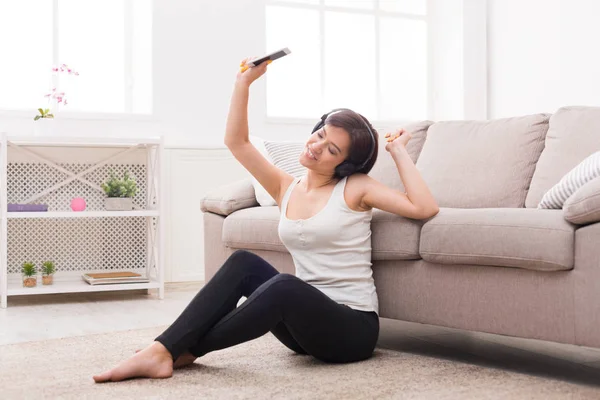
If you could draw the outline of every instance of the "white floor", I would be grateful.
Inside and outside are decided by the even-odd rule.
[[[65,337],[152,327],[170,324],[179,314],[202,286],[201,282],[166,285],[165,300],[158,300],[153,289],[148,293],[143,291],[116,292],[10,297],[8,309],[0,309],[0,345]],[[529,374],[541,375],[550,379],[561,379],[600,387],[600,349],[596,349],[474,332],[468,332],[420,324],[382,319],[379,346],[399,351],[411,352],[473,364],[483,364],[489,367],[514,370]]]
[[[7,309],[0,309],[0,345],[14,343],[107,332],[146,328],[170,324],[185,307],[202,286],[202,282],[179,284],[166,284],[165,299],[159,301],[154,290],[131,291],[71,294],[57,294],[34,296],[19,296],[9,297]]]

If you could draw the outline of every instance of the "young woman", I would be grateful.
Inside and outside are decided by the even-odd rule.
[[[266,72],[268,62],[238,73],[231,101],[224,142],[238,161],[254,176],[276,201],[280,209],[279,236],[291,254],[296,268],[296,275],[280,273],[264,259],[247,251],[238,251],[231,255],[216,274],[199,292],[174,323],[151,344],[114,368],[94,377],[95,382],[116,381],[134,377],[165,378],[172,376],[173,369],[189,364],[202,355],[257,338],[269,332],[294,352],[310,355],[325,362],[340,363],[359,361],[371,356],[378,338],[379,328],[377,296],[371,269],[371,209],[376,208],[413,219],[425,219],[434,216],[440,210],[405,148],[411,136],[403,130],[387,135],[386,149],[393,158],[407,193],[389,188],[367,175],[377,159],[378,137],[376,131],[364,117],[348,109],[335,110],[323,116],[306,143],[299,162],[308,169],[306,175],[297,179],[269,163],[248,140],[247,108],[250,85]],[[248,298],[242,305],[236,306],[242,295]]]

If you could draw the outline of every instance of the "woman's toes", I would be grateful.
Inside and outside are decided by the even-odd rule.
[[[93,376],[93,378],[96,383],[100,383],[110,381],[111,377],[111,372],[110,370],[101,374]]]

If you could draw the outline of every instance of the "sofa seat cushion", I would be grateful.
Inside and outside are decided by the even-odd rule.
[[[280,212],[278,206],[264,206],[249,208],[237,211],[229,215],[225,220],[223,225],[222,238],[224,244],[228,247],[236,249],[259,250],[267,250],[283,252],[287,252],[287,250],[279,238],[278,231],[278,227]]]
[[[455,209],[441,208],[440,213],[425,223],[422,228],[420,242],[420,253],[423,260],[444,264],[463,264],[509,267],[543,271],[571,270],[574,265],[574,242],[575,226],[564,220],[561,210],[545,210],[518,208],[470,209]]]
[[[231,214],[224,220],[222,238],[223,242],[228,247],[236,249],[259,250],[265,250],[287,252],[287,250],[279,238],[278,231],[278,226],[280,215],[279,209],[276,205],[266,207],[256,207],[240,210]],[[419,239],[422,222],[405,218],[379,210],[374,210],[371,226],[372,230],[372,260],[401,260],[420,259],[419,250]]]

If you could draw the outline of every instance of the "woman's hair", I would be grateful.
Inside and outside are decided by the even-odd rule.
[[[341,128],[348,132],[350,136],[350,145],[349,154],[346,160],[358,166],[365,162],[370,153],[372,145],[376,146],[371,157],[360,170],[354,171],[366,174],[371,170],[377,159],[378,153],[378,134],[369,121],[361,115],[355,112],[348,110],[343,110],[331,114],[326,119],[325,124]],[[374,144],[366,125],[367,123],[373,134],[375,142]],[[336,171],[335,178],[341,178]]]

